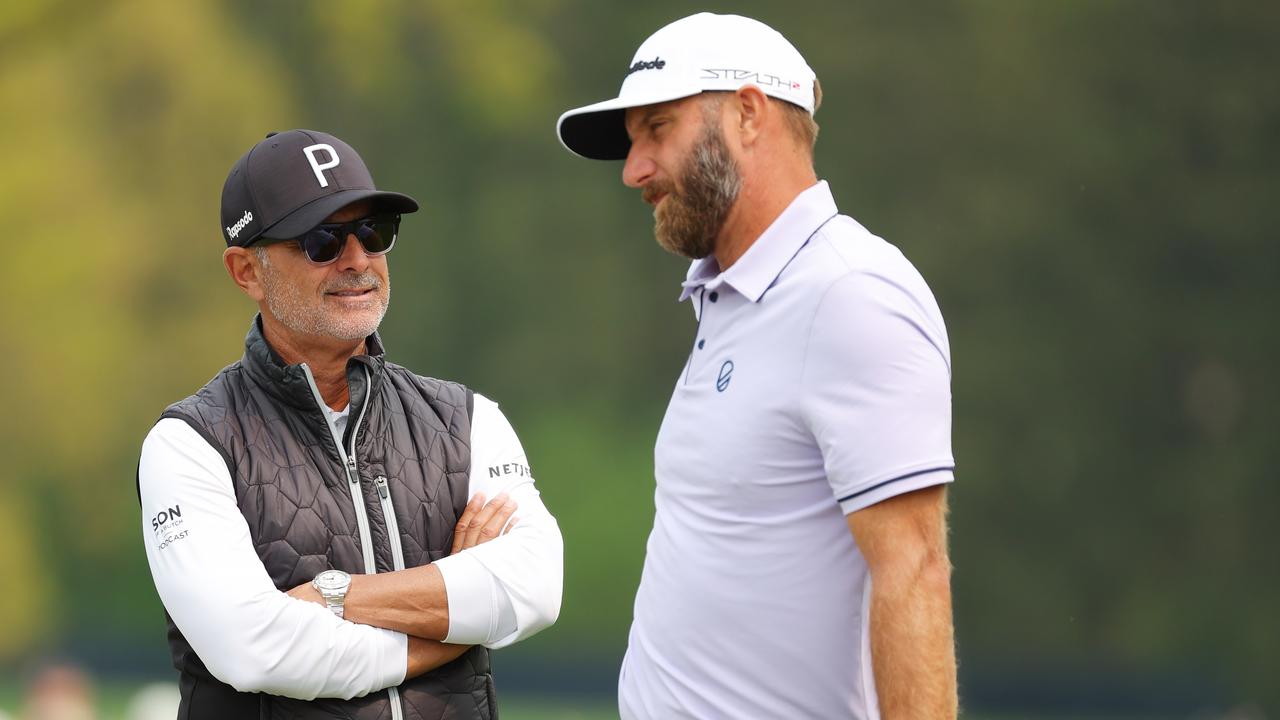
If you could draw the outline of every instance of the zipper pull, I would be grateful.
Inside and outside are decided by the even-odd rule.
[[[356,466],[356,461],[354,456],[349,456],[347,460],[347,467],[349,480],[352,485],[356,485],[359,483]]]
[[[380,475],[375,478],[375,482],[379,494],[381,498],[386,499],[389,493],[387,482],[387,477]]]

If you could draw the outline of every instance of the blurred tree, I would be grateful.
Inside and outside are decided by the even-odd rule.
[[[266,131],[308,126],[337,134],[359,148],[381,184],[419,197],[424,210],[407,219],[392,264],[396,294],[384,331],[393,359],[423,373],[460,380],[500,401],[522,435],[541,488],[566,533],[566,600],[560,624],[510,655],[618,661],[652,512],[652,438],[695,329],[688,308],[674,302],[685,265],[653,246],[650,211],[618,181],[620,165],[583,162],[560,149],[552,130],[559,111],[613,94],[634,48],[655,28],[688,12],[679,3],[607,4],[579,0],[292,3],[119,1],[4,4],[0,12],[0,211],[14,239],[0,276],[0,348],[7,360],[0,447],[9,460],[0,496],[0,564],[38,579],[0,594],[0,616],[21,618],[22,631],[0,635],[0,661],[67,637],[148,629],[130,640],[163,657],[158,608],[140,551],[132,477],[139,441],[160,410],[235,359],[252,309],[224,279],[215,220],[225,170]],[[1280,6],[1245,2],[1173,5],[1151,1],[778,4],[755,0],[716,7],[762,18],[793,38],[824,82],[818,164],[844,210],[904,250],[933,286],[949,324],[956,374],[955,594],[963,667],[981,679],[1008,667],[1096,668],[1122,676],[1187,672],[1233,697],[1280,703],[1274,680],[1280,580],[1266,529],[1277,501],[1277,334],[1274,226],[1280,98],[1272,89]]]
[[[228,294],[212,292],[218,273],[217,194],[222,179],[208,172],[243,151],[244,138],[258,133],[259,122],[238,111],[251,106],[257,116],[283,116],[287,105],[271,87],[271,60],[241,42],[217,3],[118,2],[105,4],[60,3],[34,8],[0,29],[4,49],[0,75],[0,116],[5,172],[0,175],[0,216],[25,228],[0,271],[5,296],[0,317],[7,368],[6,399],[12,409],[0,422],[8,471],[18,480],[12,492],[30,493],[31,523],[3,524],[0,534],[40,529],[41,538],[12,538],[0,544],[42,548],[27,561],[50,573],[64,602],[18,619],[31,630],[14,635],[7,650],[23,650],[44,627],[66,632],[83,625],[97,632],[141,623],[131,600],[152,595],[140,572],[139,522],[131,478],[142,430],[166,402],[188,392],[220,365],[227,344],[213,341],[243,331]],[[7,585],[19,608],[42,607],[44,581]]]

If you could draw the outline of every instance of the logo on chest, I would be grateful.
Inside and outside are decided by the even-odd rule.
[[[716,380],[716,388],[718,392],[724,392],[728,387],[732,378],[734,368],[734,364],[732,360],[726,360],[721,367]]]

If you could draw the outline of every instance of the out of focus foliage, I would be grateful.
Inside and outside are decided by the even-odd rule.
[[[421,372],[463,381],[501,402],[516,426],[566,538],[566,600],[559,625],[509,653],[553,662],[618,661],[652,512],[651,443],[692,334],[690,311],[674,302],[684,265],[655,248],[648,210],[618,180],[620,165],[582,161],[561,149],[552,130],[561,110],[612,95],[639,41],[689,9],[674,1],[610,5],[582,0],[285,2],[21,1],[0,8],[0,208],[8,245],[0,272],[0,350],[5,358],[0,499],[0,667],[52,649],[165,661],[160,610],[142,557],[133,476],[139,442],[159,412],[236,358],[253,308],[225,278],[217,202],[226,169],[266,132],[304,126],[334,133],[359,148],[381,184],[422,200],[392,258],[395,298],[383,332],[393,359]],[[952,493],[956,607],[964,672],[992,677],[1005,668],[1103,670],[1123,676],[1192,676],[1223,696],[1278,705],[1280,575],[1267,526],[1280,501],[1276,358],[1280,356],[1277,215],[1280,5],[1243,2],[1165,4],[1156,2],[767,3],[712,3],[712,9],[753,15],[781,29],[806,55],[825,86],[817,164],[845,211],[902,248],[931,282],[948,322],[953,347],[957,481]]]

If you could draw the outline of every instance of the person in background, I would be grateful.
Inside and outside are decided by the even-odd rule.
[[[74,665],[62,663],[53,663],[39,667],[29,683],[20,720],[96,720],[98,715],[95,705],[96,698],[92,680],[84,671]],[[0,711],[0,718],[7,717]]]

